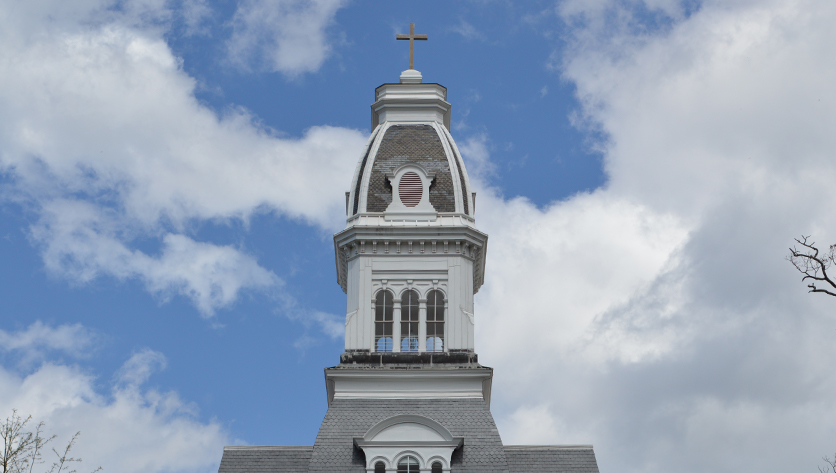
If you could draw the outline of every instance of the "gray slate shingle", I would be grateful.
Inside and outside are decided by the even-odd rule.
[[[313,448],[312,446],[226,446],[224,451],[218,473],[307,473]]]
[[[314,446],[233,446],[225,447],[218,473],[318,473],[322,472],[361,473],[365,471],[362,451],[354,447],[352,438],[361,436],[379,421],[392,416],[407,413],[426,416],[442,424],[455,436],[464,436],[464,446],[453,453],[453,472],[487,473],[494,472],[523,473],[599,473],[593,447],[588,445],[568,446],[503,446],[489,410],[481,399],[417,400],[345,400],[335,399],[326,415]]]
[[[386,177],[386,173],[392,172],[402,165],[412,161],[435,173],[435,178],[429,189],[429,200],[437,212],[455,212],[455,194],[449,162],[441,140],[435,129],[428,125],[393,125],[386,130],[377,153],[374,157],[368,188],[366,212],[384,212],[392,200],[392,188]]]
[[[599,473],[597,463],[593,449],[591,445],[579,445],[577,446],[508,446],[504,448],[509,467],[510,473]]]
[[[449,430],[453,436],[465,437],[463,446],[454,452],[451,466],[455,472],[470,473],[509,472],[499,434],[489,409],[482,399],[333,399],[316,439],[311,459],[309,473],[339,472],[346,473],[365,473],[363,454],[353,443],[353,438],[362,436],[373,426],[384,419],[401,414],[411,414],[424,416],[437,422]]]

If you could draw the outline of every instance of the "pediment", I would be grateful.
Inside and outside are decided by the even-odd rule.
[[[452,452],[463,444],[463,437],[453,437],[447,429],[431,419],[416,415],[399,415],[385,419],[374,426],[361,438],[355,438],[353,443],[364,451],[367,463],[366,468],[370,471],[378,461],[383,461],[390,469],[397,465],[398,459],[406,455],[416,458],[421,466],[421,471],[429,471],[430,465],[437,460],[449,471]]]
[[[396,442],[419,441],[442,441],[447,440],[435,430],[425,425],[413,422],[403,422],[386,428],[369,440],[376,442]]]
[[[376,443],[401,442],[449,442],[454,441],[452,434],[445,428],[431,419],[422,416],[412,415],[400,415],[385,419],[374,426],[363,436],[363,441]]]

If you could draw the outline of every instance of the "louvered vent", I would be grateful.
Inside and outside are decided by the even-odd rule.
[[[400,178],[399,185],[399,196],[402,203],[407,207],[415,207],[421,200],[423,191],[423,187],[421,179],[415,172],[407,172]]]

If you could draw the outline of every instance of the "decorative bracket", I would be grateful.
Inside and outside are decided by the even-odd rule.
[[[475,327],[475,321],[474,314],[465,310],[463,306],[460,306],[461,311],[466,315],[473,326]]]
[[[358,311],[360,309],[357,309],[347,314],[346,317],[345,326],[349,326],[348,325],[352,318]]]

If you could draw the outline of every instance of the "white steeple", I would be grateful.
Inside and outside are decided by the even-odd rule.
[[[334,236],[338,281],[347,295],[345,361],[377,353],[402,363],[423,362],[422,354],[432,353],[435,358],[475,360],[473,297],[483,283],[487,236],[476,229],[473,202],[474,197],[460,153],[449,131],[450,105],[446,100],[446,88],[438,84],[406,83],[382,84],[376,91],[372,111],[374,129],[359,161],[347,197],[347,228]]]

